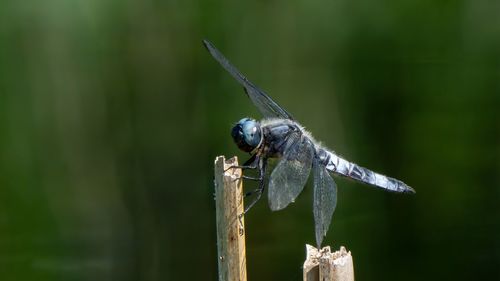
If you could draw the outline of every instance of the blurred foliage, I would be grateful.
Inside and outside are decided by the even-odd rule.
[[[244,116],[259,116],[239,86],[205,51],[200,40],[208,38],[240,69],[295,116],[325,144],[351,160],[370,168],[403,180],[417,189],[416,197],[391,194],[338,178],[339,202],[326,242],[336,248],[343,244],[354,253],[357,280],[500,280],[500,176],[499,113],[500,97],[500,2],[483,0],[445,1],[138,1],[5,1],[0,2],[0,280],[187,280],[217,280],[217,267],[212,172],[215,155],[239,155],[243,161],[247,156],[238,152],[229,135],[231,124]],[[301,280],[301,266],[305,256],[305,243],[314,243],[310,188],[306,188],[295,204],[284,211],[271,213],[264,198],[246,217],[249,280]]]

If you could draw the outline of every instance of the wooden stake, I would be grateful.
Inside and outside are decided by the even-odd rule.
[[[303,281],[354,281],[354,276],[353,263],[351,253],[346,251],[345,247],[341,246],[339,251],[332,253],[329,246],[325,247],[318,252],[318,249],[310,245],[306,245],[307,255],[303,270]]]
[[[245,240],[244,218],[239,219],[238,215],[242,214],[244,210],[243,203],[243,196],[241,175],[242,175],[241,169],[231,168],[230,170],[229,167],[238,165],[237,156],[225,161],[224,156],[218,156],[215,161],[215,190],[216,212],[217,234],[218,261],[219,273],[219,281],[246,281],[246,263]]]

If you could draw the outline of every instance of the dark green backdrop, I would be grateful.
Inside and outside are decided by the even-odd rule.
[[[246,116],[260,117],[239,86],[206,52],[200,41],[207,37],[234,62],[243,72],[293,114],[327,146],[359,164],[403,180],[418,190],[415,197],[391,194],[338,178],[339,202],[326,243],[336,248],[343,244],[354,254],[356,280],[500,280],[500,121],[500,1],[475,0],[439,1],[340,0],[330,1],[122,1],[83,0],[11,1],[0,2],[0,280],[189,280],[216,280],[217,270],[212,164],[216,155],[247,157],[232,144],[229,133],[232,123]],[[296,203],[284,211],[271,213],[264,199],[246,216],[249,280],[301,280],[301,266],[305,256],[305,243],[314,243],[311,188],[307,187]]]

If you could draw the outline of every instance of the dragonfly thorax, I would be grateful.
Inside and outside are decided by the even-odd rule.
[[[246,152],[250,152],[259,146],[262,140],[262,130],[259,122],[253,119],[249,118],[242,118],[232,129],[231,134],[234,141],[240,149]]]

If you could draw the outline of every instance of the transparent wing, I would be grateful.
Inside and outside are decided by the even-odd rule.
[[[303,189],[306,183],[311,170],[313,155],[313,146],[309,139],[298,132],[290,135],[287,141],[282,158],[271,174],[269,182],[268,198],[270,207],[272,211],[280,210],[284,208],[289,204],[294,201]]]
[[[325,237],[331,222],[332,216],[336,207],[337,199],[337,186],[324,165],[319,164],[319,160],[315,157],[313,164],[314,186],[314,198],[313,209],[315,224],[315,232],[318,249],[320,248],[323,238]]]
[[[246,93],[254,104],[262,114],[266,117],[275,117],[280,118],[289,119],[293,120],[293,117],[284,109],[280,106],[261,90],[251,82],[234,67],[212,44],[208,40],[203,40],[204,45],[213,57],[218,61],[220,65],[236,79],[244,88]]]

